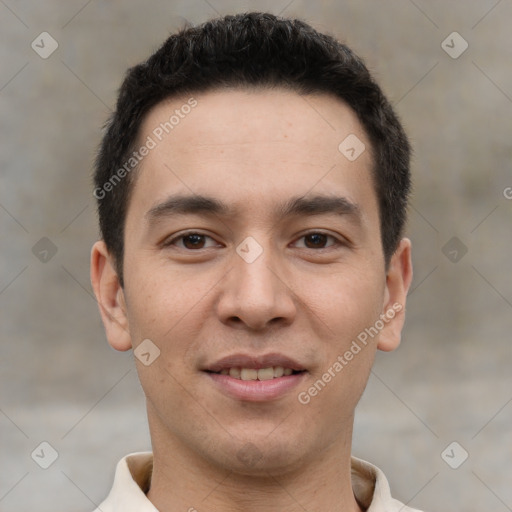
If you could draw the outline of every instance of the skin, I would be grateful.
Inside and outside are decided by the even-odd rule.
[[[91,277],[110,345],[118,350],[130,350],[149,337],[162,353],[149,367],[135,360],[145,395],[154,455],[154,469],[148,497],[161,512],[195,509],[214,511],[361,511],[351,489],[350,454],[355,407],[366,385],[376,350],[390,351],[399,346],[407,294],[412,277],[410,240],[403,238],[386,269],[382,248],[377,200],[371,176],[370,143],[351,108],[329,95],[300,96],[295,92],[276,90],[225,90],[195,95],[198,105],[144,158],[137,176],[126,219],[124,268],[125,286],[120,288],[113,260],[103,241],[97,241],[92,250]],[[257,354],[279,352],[302,363],[308,369],[300,385],[276,400],[253,402],[233,399],[218,390],[200,368],[232,353]],[[280,219],[273,214],[274,207],[291,197],[319,194],[341,195],[358,206],[358,215],[301,215]],[[147,212],[174,193],[210,195],[239,210],[236,215],[170,215],[151,221]],[[305,406],[296,397],[315,383],[362,332],[397,303],[404,308]],[[145,118],[139,137],[141,142],[189,98],[175,98],[157,105]],[[352,163],[337,148],[348,134],[356,134],[367,149]],[[251,235],[264,251],[254,262],[248,263],[235,252],[238,245]],[[190,230],[206,235],[197,248],[183,237],[166,247],[161,243]],[[304,236],[320,232],[331,236],[324,240]]]

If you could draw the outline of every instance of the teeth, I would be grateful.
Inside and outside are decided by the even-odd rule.
[[[240,376],[241,380],[247,381],[250,380],[257,380],[258,376],[258,370],[254,369],[248,369],[244,368],[240,370]]]
[[[246,381],[253,380],[270,380],[274,378],[291,375],[294,371],[290,368],[285,368],[281,366],[275,366],[262,369],[258,369],[234,367],[227,369],[220,370],[220,375],[229,375],[230,377]]]
[[[229,369],[229,375],[234,378],[240,379],[240,368],[235,367]]]
[[[269,380],[274,378],[274,371],[272,367],[268,367],[270,368],[260,369],[257,372],[257,374],[258,380],[262,381],[263,380]]]
[[[282,377],[284,374],[284,368],[280,366],[276,366],[278,367],[274,367],[274,376],[275,378]]]

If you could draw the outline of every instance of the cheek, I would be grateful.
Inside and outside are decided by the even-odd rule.
[[[211,298],[208,292],[215,283],[206,276],[199,278],[187,274],[167,271],[159,266],[150,269],[141,265],[137,267],[138,271],[131,274],[131,287],[129,311],[130,333],[135,346],[145,339],[150,339],[160,350],[159,356],[151,366],[147,367],[136,362],[142,386],[150,400],[158,402],[162,397],[166,399],[159,405],[164,410],[172,410],[186,404],[181,403],[183,392],[181,385],[191,380],[194,375],[198,349],[205,341],[204,325],[212,310]]]
[[[128,310],[131,332],[145,337],[159,339],[172,336],[173,330],[201,299],[201,290],[194,288],[192,281],[184,281],[179,275],[164,271],[157,265],[149,266],[141,261],[138,265],[134,264],[131,270],[130,277],[126,284],[129,299]]]
[[[348,267],[339,272],[334,272],[313,281],[314,284],[303,285],[298,293],[303,299],[303,303],[314,315],[308,315],[321,320],[330,337],[334,336],[340,341],[346,341],[374,323],[381,312],[384,295],[384,278],[376,274],[375,270],[369,267],[364,268]]]
[[[364,389],[375,357],[377,337],[370,329],[379,318],[383,302],[384,286],[379,284],[379,277],[370,271],[358,275],[354,268],[354,272],[345,272],[331,277],[319,286],[320,292],[303,289],[307,297],[305,302],[312,313],[307,313],[312,322],[317,323],[312,327],[316,334],[317,352],[319,363],[312,374],[307,388],[301,390],[305,401],[319,414],[324,414],[328,409],[332,421],[338,421],[353,411]]]

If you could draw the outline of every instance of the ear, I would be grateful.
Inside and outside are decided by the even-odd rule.
[[[412,280],[411,241],[405,237],[400,242],[396,250],[391,259],[386,277],[386,285],[384,302],[384,306],[381,317],[384,323],[384,327],[380,333],[377,348],[383,351],[391,351],[395,349],[399,346],[401,339],[401,333],[405,320],[405,307],[407,294]]]
[[[120,285],[113,258],[105,245],[104,241],[99,241],[94,244],[91,253],[91,281],[99,308],[109,344],[115,349],[121,351],[125,351],[132,348],[131,338],[129,334],[129,329],[124,292]]]

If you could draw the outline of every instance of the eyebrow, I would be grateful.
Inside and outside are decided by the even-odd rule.
[[[197,194],[192,195],[171,195],[164,201],[152,207],[145,215],[148,220],[154,222],[175,215],[199,215],[229,217],[240,215],[239,209],[230,206],[216,198]],[[278,221],[288,217],[299,216],[309,216],[325,214],[335,214],[341,216],[349,216],[359,221],[361,217],[360,207],[346,197],[331,195],[318,194],[311,197],[300,196],[294,197],[276,207],[273,212]]]

